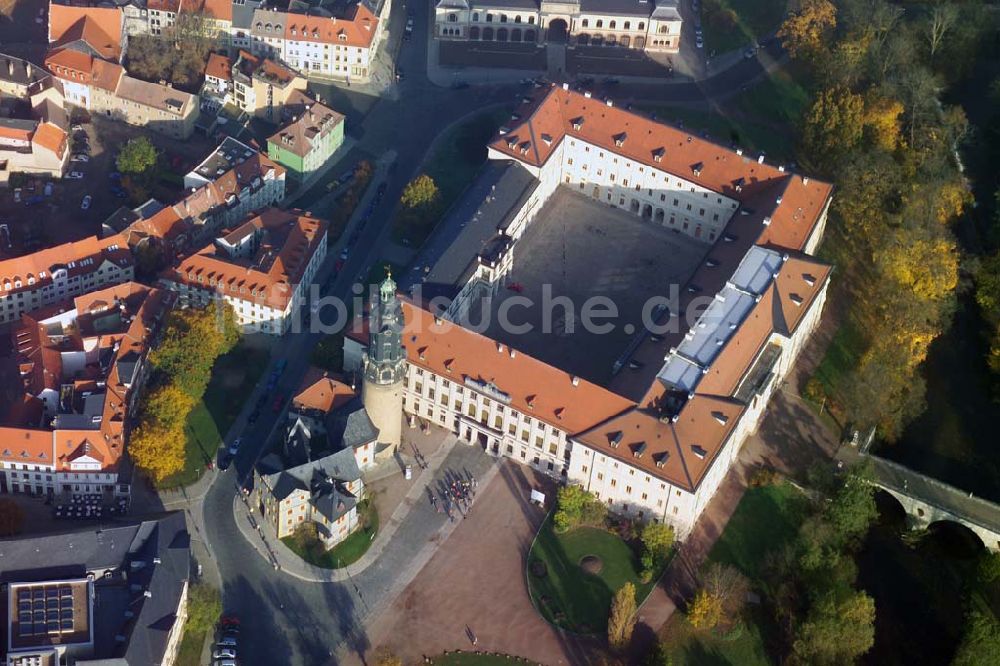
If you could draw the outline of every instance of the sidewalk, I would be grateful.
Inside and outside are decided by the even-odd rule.
[[[341,582],[359,574],[377,560],[413,507],[426,493],[426,489],[433,479],[458,440],[452,437],[428,458],[428,465],[415,480],[403,500],[389,518],[384,522],[369,550],[356,562],[341,569],[327,569],[308,564],[280,541],[267,526],[262,526],[256,521],[257,515],[248,505],[244,495],[242,499],[234,498],[233,509],[236,523],[244,538],[275,568],[308,582]]]

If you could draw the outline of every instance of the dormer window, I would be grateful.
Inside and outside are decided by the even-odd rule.
[[[580,130],[584,123],[584,119],[582,116],[576,118],[571,121],[572,126],[574,130]]]
[[[644,442],[640,442],[633,447],[633,456],[636,458],[641,458],[647,448],[647,444]]]
[[[652,152],[654,162],[658,163],[661,162],[663,157],[665,153],[665,149],[663,147],[659,147]]]
[[[615,145],[618,147],[622,147],[624,145],[627,135],[624,131],[614,136]]]
[[[611,448],[618,448],[623,438],[623,431],[616,431],[610,435],[609,442]]]
[[[707,456],[707,452],[704,448],[699,445],[695,444],[696,445],[691,445],[691,450],[694,455],[698,458],[702,460]]]
[[[692,166],[692,172],[695,177],[700,177],[703,169],[703,163],[699,162]]]

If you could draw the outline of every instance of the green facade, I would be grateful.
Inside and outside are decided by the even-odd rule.
[[[344,140],[344,121],[340,120],[325,136],[313,142],[312,148],[305,157],[299,156],[272,138],[268,140],[268,154],[269,158],[285,167],[293,178],[301,181],[307,178],[313,173],[324,166],[329,158],[340,148]]]

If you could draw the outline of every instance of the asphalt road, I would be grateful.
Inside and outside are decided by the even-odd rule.
[[[269,395],[260,419],[241,433],[244,443],[232,467],[218,478],[203,500],[206,536],[221,574],[225,611],[239,616],[243,624],[240,653],[243,664],[326,664],[345,639],[352,649],[363,650],[369,647],[361,624],[373,606],[388,595],[401,570],[408,566],[408,550],[389,547],[375,564],[349,583],[311,584],[274,569],[249,544],[236,527],[232,507],[239,480],[246,477],[278,418],[269,408],[273,398]],[[435,137],[457,120],[479,109],[514,99],[520,89],[513,85],[472,86],[464,89],[444,89],[433,86],[425,75],[429,3],[415,17],[414,39],[404,43],[398,62],[406,74],[395,95],[374,101],[352,90],[332,89],[325,100],[348,116],[349,131],[359,139],[359,147],[379,158],[391,151],[396,155],[394,165],[385,172],[386,193],[355,242],[349,256],[330,293],[347,298],[355,277],[364,277],[389,240],[391,213],[406,184],[416,173]],[[668,103],[695,103],[724,99],[765,74],[758,60],[746,60],[714,78],[699,83],[673,83],[661,86],[620,84],[604,92],[622,101],[638,100]],[[293,333],[284,338],[272,363],[283,357],[289,362],[276,389],[287,398],[299,384],[308,364],[309,351],[321,336],[308,333]],[[416,506],[395,536],[402,543],[420,543],[446,519],[428,507]],[[327,265],[317,278],[317,284],[328,278],[336,253],[332,251]],[[259,388],[236,423],[244,423],[259,395]],[[452,456],[472,455],[477,449],[457,447]],[[470,462],[464,459],[448,460],[446,467]]]

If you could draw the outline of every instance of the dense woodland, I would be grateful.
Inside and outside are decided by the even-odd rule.
[[[836,185],[827,255],[838,267],[838,290],[834,314],[857,339],[847,373],[812,382],[807,389],[813,399],[829,399],[847,420],[861,426],[877,426],[880,436],[891,441],[925,408],[925,390],[920,370],[931,342],[945,330],[953,315],[959,290],[968,285],[979,264],[959,243],[955,230],[972,208],[973,197],[959,156],[964,142],[975,136],[961,107],[947,102],[947,92],[968,77],[980,56],[996,51],[996,19],[993,10],[979,3],[895,4],[879,0],[804,0],[800,9],[784,22],[778,35],[803,70],[814,95],[801,127],[801,153],[806,166],[830,179]],[[1000,320],[1000,309],[985,288],[980,301],[993,305],[995,321]]]

